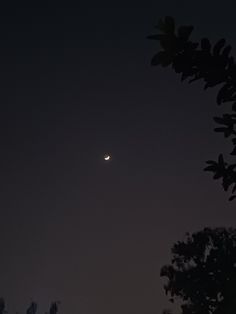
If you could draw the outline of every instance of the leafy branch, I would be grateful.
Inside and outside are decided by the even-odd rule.
[[[214,117],[214,121],[221,126],[215,128],[215,132],[223,133],[225,138],[230,138],[233,145],[233,149],[230,155],[236,155],[236,133],[235,129],[236,121],[236,95],[236,65],[234,59],[230,54],[231,50],[231,46],[226,44],[225,39],[221,39],[212,45],[208,38],[202,38],[199,44],[190,40],[190,36],[193,30],[193,26],[181,26],[176,29],[175,20],[171,17],[165,17],[165,19],[160,21],[155,27],[160,33],[148,36],[149,39],[159,41],[162,49],[155,54],[150,62],[153,67],[159,65],[163,67],[172,66],[175,72],[181,75],[181,81],[187,80],[190,83],[199,80],[204,81],[204,89],[206,89],[220,85],[216,99],[218,106],[226,103],[230,103],[232,107],[232,112],[223,114],[223,117]],[[208,166],[203,170],[214,172],[213,179],[222,179],[222,186],[226,192],[232,186],[232,194],[229,200],[233,200],[236,196],[234,193],[236,190],[236,173],[234,170],[236,164],[230,165],[224,162],[222,154],[217,161],[207,161]]]

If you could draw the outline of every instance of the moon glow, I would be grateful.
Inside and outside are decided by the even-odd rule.
[[[111,158],[111,156],[107,154],[104,155],[104,160],[107,161],[109,161]]]

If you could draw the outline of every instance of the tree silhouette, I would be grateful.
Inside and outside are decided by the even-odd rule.
[[[153,56],[151,63],[154,66],[159,65],[163,67],[172,66],[175,72],[181,75],[181,81],[187,80],[191,83],[197,80],[204,80],[204,89],[221,85],[217,95],[217,104],[232,103],[232,111],[226,113],[221,117],[214,117],[214,121],[220,126],[214,129],[217,132],[223,133],[224,137],[231,138],[233,149],[230,155],[236,155],[236,133],[235,129],[236,119],[236,65],[233,58],[230,54],[231,46],[227,45],[225,39],[220,39],[214,46],[210,42],[208,38],[203,38],[200,43],[193,42],[189,39],[193,30],[193,26],[181,26],[177,29],[173,17],[167,17],[161,21],[154,27],[161,32],[147,37],[150,39],[158,41],[163,49]],[[213,179],[222,179],[223,190],[227,191],[232,187],[232,194],[229,200],[236,198],[236,173],[236,164],[228,164],[224,159],[221,153],[217,161],[207,160],[208,166],[203,170],[214,172]]]
[[[26,314],[36,314],[37,310],[37,304],[34,302],[32,302],[26,312]]]
[[[173,302],[177,299],[182,300],[182,314],[233,314],[236,310],[236,229],[215,228],[217,229],[206,228],[201,231],[191,234],[187,233],[184,241],[179,241],[173,245],[171,250],[172,254],[171,264],[163,266],[161,270],[161,276],[167,277],[167,282],[164,287],[166,294],[170,296],[170,301]]]
[[[27,309],[26,312],[26,314],[35,314],[37,313],[37,309],[38,307],[37,303],[33,302],[31,302],[31,303]],[[51,314],[57,314],[58,312],[58,305],[61,303],[59,302],[52,302],[50,307],[49,312]],[[4,314],[9,313],[6,311],[6,307],[4,298],[0,298],[0,314]]]
[[[5,314],[6,313],[5,306],[5,300],[2,298],[0,298],[0,314]]]
[[[59,302],[53,302],[50,307],[49,313],[52,314],[57,314],[58,310],[58,306]]]

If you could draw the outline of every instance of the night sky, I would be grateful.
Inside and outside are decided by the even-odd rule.
[[[158,1],[102,1],[90,0],[73,5],[68,2],[54,6],[22,6],[11,3],[0,6],[0,85],[1,193],[0,204],[1,212],[0,245],[1,250],[0,271],[0,294],[6,298],[10,312],[23,311],[32,299],[38,302],[43,313],[51,301],[61,300],[61,314],[149,314],[160,313],[169,304],[162,288],[163,283],[159,276],[160,267],[169,261],[171,244],[183,238],[185,231],[195,231],[207,226],[234,226],[236,217],[235,202],[229,203],[219,183],[212,180],[211,175],[202,171],[206,160],[216,158],[220,152],[230,153],[231,146],[221,136],[213,132],[214,124],[212,117],[220,112],[215,103],[216,90],[203,91],[201,82],[191,85],[180,83],[179,77],[172,70],[150,67],[150,60],[159,47],[157,42],[150,41],[145,38],[155,31],[153,27],[159,18],[168,15],[174,16],[179,23],[194,25],[193,40],[206,36],[214,40],[224,37],[236,49],[236,25],[234,1]],[[103,160],[104,153],[111,153],[113,158],[109,163]]]

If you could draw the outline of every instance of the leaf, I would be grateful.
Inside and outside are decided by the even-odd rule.
[[[221,50],[224,46],[226,41],[224,40],[226,39],[220,39],[215,45],[213,49],[213,55],[217,56],[219,55]]]
[[[230,129],[226,127],[221,127],[223,128],[214,128],[214,131],[218,133],[222,133],[220,132],[224,133],[224,137],[226,137],[226,138],[230,136],[232,133]]]
[[[235,199],[236,197],[236,195],[232,195],[229,199],[229,201],[231,201]]]
[[[161,30],[159,31],[165,32],[165,24],[163,20],[164,19],[159,19],[157,24],[154,26],[155,28]]]
[[[231,164],[233,165],[228,166],[227,170],[228,168],[228,171],[232,172],[236,167],[236,164]]]
[[[233,194],[236,190],[236,184],[235,184],[232,190],[232,192]]]
[[[161,65],[164,67],[165,67],[171,64],[172,62],[172,57],[168,55],[165,51],[161,51],[159,52],[155,55],[154,56],[151,61],[151,64],[152,66]]]
[[[207,38],[203,38],[201,41],[201,46],[202,50],[204,50],[208,52],[210,52],[211,48],[211,46],[210,42]]]
[[[178,37],[186,41],[188,40],[194,28],[193,26],[181,26],[180,28],[179,26],[178,33]]]
[[[230,154],[232,155],[236,155],[236,147],[234,147],[232,152]]]
[[[220,105],[223,101],[225,98],[227,94],[227,91],[230,87],[230,85],[226,83],[219,91],[217,95],[217,104]]]
[[[222,177],[222,174],[220,173],[216,173],[213,177],[214,180],[216,180]]]
[[[204,168],[204,171],[213,171],[213,173],[216,169],[216,167],[212,165],[213,166],[208,166]]]
[[[229,44],[228,46],[226,46],[222,52],[222,56],[225,58],[228,58],[230,52],[232,48]]]
[[[161,52],[159,52],[153,56],[152,60],[151,61],[151,65],[153,66],[160,65],[161,61],[160,60],[160,56],[162,52],[163,54],[162,50]]]
[[[223,156],[221,153],[218,158],[219,165],[220,164],[225,164],[223,157]]]
[[[224,126],[225,122],[224,119],[219,117],[213,117],[213,119],[216,123],[221,124],[223,124]]]
[[[175,22],[173,18],[169,16],[166,16],[165,19],[165,30],[168,34],[169,33],[173,34],[175,30]]]
[[[228,191],[228,189],[232,183],[229,179],[228,181],[227,178],[223,177],[223,181],[222,184],[224,191]]]

